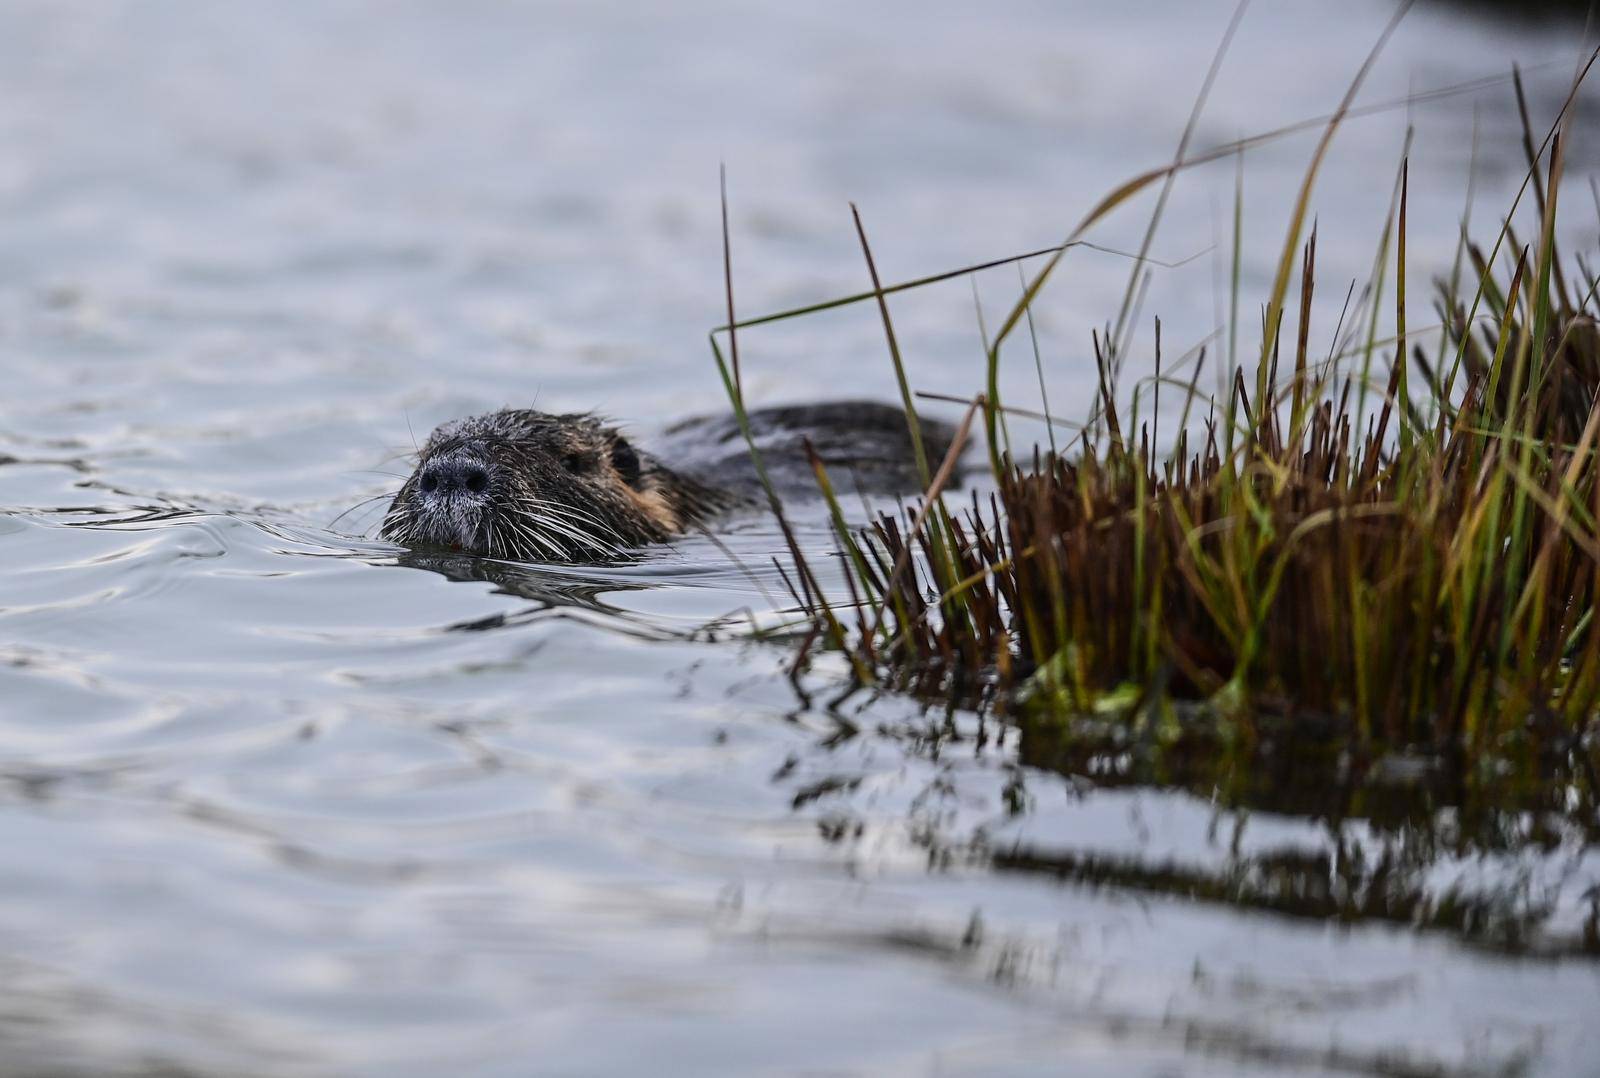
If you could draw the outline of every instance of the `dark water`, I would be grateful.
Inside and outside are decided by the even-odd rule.
[[[856,291],[867,281],[845,202],[859,202],[885,279],[896,280],[1051,244],[1112,183],[1169,157],[1229,9],[1215,3],[800,6],[452,3],[8,3],[0,5],[0,915],[0,1073],[382,1075],[774,1071],[968,1074],[1596,1073],[1600,966],[1539,956],[1581,945],[1600,870],[1585,838],[1556,829],[1536,844],[1407,846],[1395,876],[1412,894],[1476,896],[1523,918],[1518,956],[1473,933],[1247,901],[1280,864],[1313,881],[1331,849],[1383,850],[1402,840],[1358,818],[1341,826],[1192,793],[1089,786],[1040,767],[992,725],[861,694],[830,708],[840,672],[819,658],[803,701],[785,676],[790,648],[742,639],[786,620],[772,527],[750,519],[723,538],[748,569],[696,538],[624,567],[580,571],[413,560],[370,538],[377,508],[340,514],[393,486],[413,441],[440,420],[509,403],[605,410],[639,435],[720,402],[704,334],[722,314],[717,164],[729,166],[739,303],[749,313]],[[1506,87],[1362,119],[1341,135],[1317,194],[1327,333],[1349,280],[1368,276],[1408,121],[1413,122],[1411,244],[1417,282],[1449,259],[1479,129],[1478,221],[1493,222],[1518,178],[1515,106]],[[1389,8],[1294,2],[1251,13],[1196,137],[1205,146],[1329,111]],[[1372,75],[1371,102],[1526,66],[1534,111],[1548,123],[1579,50],[1575,30],[1517,28],[1418,11]],[[860,307],[746,334],[748,392],[759,402],[894,394],[875,312]],[[1128,262],[1086,251],[1069,259],[1038,320],[1055,408],[1078,415],[1090,391],[1088,329],[1115,315]],[[919,388],[961,395],[977,389],[981,336],[971,283],[959,281],[896,302],[896,321]],[[1310,135],[1248,155],[1245,296],[1263,294]],[[1213,332],[1225,252],[1155,275],[1147,301],[1174,352]],[[1181,182],[1154,251],[1168,261],[1203,252],[1231,228],[1232,161]],[[977,299],[991,328],[1019,288],[1006,269],[979,277]],[[1143,211],[1118,215],[1096,239],[1137,247]],[[1032,364],[1019,355],[1005,373],[1014,400],[1034,399]],[[824,521],[801,510],[802,538],[825,551]],[[1594,247],[1594,218],[1573,212],[1574,241]]]

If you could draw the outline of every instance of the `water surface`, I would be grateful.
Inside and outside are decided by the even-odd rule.
[[[994,724],[863,693],[831,707],[842,672],[821,657],[795,693],[787,645],[744,642],[748,623],[782,623],[777,533],[757,517],[723,537],[744,566],[697,538],[624,566],[580,571],[416,560],[372,538],[377,507],[340,514],[396,485],[413,443],[441,420],[510,403],[603,410],[639,436],[720,402],[704,334],[723,314],[717,166],[727,163],[739,308],[762,312],[866,287],[847,202],[858,202],[884,278],[894,281],[1051,244],[1114,182],[1169,158],[1229,12],[1228,4],[791,5],[549,3],[6,3],[0,7],[0,921],[0,1073],[273,1075],[609,1073],[672,1064],[681,1073],[1584,1074],[1600,1056],[1600,970],[1540,956],[1580,945],[1600,872],[1586,839],[1560,834],[1537,856],[1464,846],[1406,863],[1423,894],[1496,892],[1531,918],[1532,952],[1511,956],[1471,934],[1188,898],[1152,884],[1167,869],[1205,881],[1393,836],[1184,793],[1091,786],[1032,765]],[[1414,287],[1450,259],[1477,130],[1477,220],[1493,222],[1519,179],[1514,101],[1504,86],[1352,122],[1318,185],[1320,321],[1331,335],[1346,282],[1367,277],[1410,122]],[[1251,12],[1195,136],[1206,146],[1330,111],[1388,14],[1388,5],[1289,2]],[[1413,13],[1372,75],[1368,102],[1526,67],[1532,109],[1547,124],[1578,54],[1573,30],[1507,27],[1428,7]],[[749,393],[759,402],[894,394],[875,311],[861,306],[748,333],[741,342]],[[1179,184],[1153,253],[1186,266],[1154,275],[1132,361],[1147,364],[1153,313],[1175,353],[1214,331],[1236,173],[1228,160]],[[1037,320],[1055,408],[1077,416],[1092,390],[1088,331],[1115,316],[1130,264],[1088,250],[1069,257]],[[983,332],[965,279],[896,300],[896,323],[918,387],[963,396],[978,388]],[[1247,155],[1246,307],[1265,291],[1310,134]],[[1012,269],[980,276],[975,300],[992,328],[1020,288]],[[1136,248],[1144,211],[1119,214],[1095,238]],[[1018,353],[1004,383],[1014,400],[1036,399],[1032,363]],[[824,521],[801,510],[803,541],[826,552]],[[1575,212],[1573,242],[1594,247],[1595,223]],[[1577,138],[1573,173],[1595,159]]]

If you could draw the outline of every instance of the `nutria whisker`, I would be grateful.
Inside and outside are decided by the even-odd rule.
[[[507,554],[521,555],[525,552],[533,555],[559,559],[565,556],[565,548],[560,542],[539,528],[544,522],[539,518],[530,514],[521,514],[506,518],[513,538],[520,541],[507,548]]]
[[[351,514],[376,501],[387,498],[391,499],[396,496],[397,491],[386,491],[363,499],[343,511],[330,521],[326,526],[330,530],[336,527],[340,521]]]
[[[624,541],[622,536],[612,527],[590,514],[572,507],[562,507],[547,503],[541,507],[540,515],[572,525],[588,539],[611,547],[611,543],[606,543],[597,536],[583,530],[583,524],[590,524],[603,531],[605,535],[620,542]]]
[[[576,522],[592,524],[596,527],[615,537],[620,538],[615,528],[601,520],[592,514],[573,506],[563,506],[547,502],[542,505],[542,510],[546,513]]]
[[[557,549],[565,553],[565,545],[559,541],[563,538],[572,540],[576,545],[578,550],[582,550],[585,544],[585,538],[583,534],[543,516],[531,518],[535,525],[544,529],[540,536],[551,536]]]
[[[534,519],[561,535],[567,536],[579,544],[579,548],[594,548],[609,555],[618,556],[624,553],[622,549],[591,533],[584,530],[573,521],[553,511],[553,507],[546,506],[544,512],[536,515]]]

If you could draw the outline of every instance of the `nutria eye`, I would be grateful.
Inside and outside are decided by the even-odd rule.
[[[631,486],[637,484],[641,473],[641,466],[637,453],[626,440],[619,438],[612,445],[610,457],[613,466],[622,480]]]
[[[436,490],[438,483],[436,476],[429,474],[425,474],[420,480],[418,486],[423,493],[431,493]]]
[[[589,460],[583,455],[578,453],[570,453],[562,458],[563,466],[569,471],[577,473],[588,470]]]
[[[475,493],[480,493],[484,491],[487,485],[487,474],[481,471],[473,471],[468,476],[464,484],[468,490]]]

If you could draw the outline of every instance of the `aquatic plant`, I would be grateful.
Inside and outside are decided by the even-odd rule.
[[[1441,328],[1433,355],[1406,328],[1408,174],[1402,162],[1378,264],[1393,271],[1394,336],[1378,337],[1384,273],[1321,357],[1311,349],[1317,237],[1306,210],[1319,165],[1372,60],[1368,58],[1318,142],[1286,233],[1253,370],[1228,360],[1223,399],[1198,392],[1204,353],[1186,380],[1164,370],[1158,322],[1153,375],[1120,397],[1126,305],[1115,330],[1093,335],[1099,390],[1090,416],[1071,445],[1016,454],[1007,446],[997,373],[1003,341],[1025,323],[1051,271],[1097,220],[1139,191],[1244,144],[1190,156],[1186,131],[1173,165],[1144,173],[1107,195],[1045,260],[990,343],[985,393],[972,398],[957,446],[981,418],[994,490],[957,512],[942,497],[954,462],[916,457],[927,490],[920,505],[857,530],[848,525],[820,460],[817,479],[832,508],[848,596],[825,596],[800,546],[790,541],[794,600],[815,623],[811,637],[848,655],[855,680],[995,710],[1062,733],[1085,715],[1152,730],[1170,744],[1197,728],[1230,745],[1308,729],[1358,752],[1420,747],[1460,762],[1582,756],[1592,772],[1600,682],[1600,338],[1593,313],[1597,280],[1581,256],[1569,271],[1556,244],[1564,122],[1587,66],[1545,138],[1525,137],[1528,169],[1518,203],[1532,191],[1538,234],[1525,245],[1507,221],[1487,250],[1463,241],[1453,273],[1436,288]],[[736,329],[857,300],[860,296],[742,323],[735,319],[729,270],[730,364],[711,340],[735,412],[744,414]],[[916,406],[866,235],[856,220],[892,362],[916,438]],[[1159,427],[1161,391],[1181,394],[1182,420],[1166,444]],[[1289,323],[1292,280],[1298,279],[1298,323]],[[1240,303],[1236,244],[1232,309]]]

